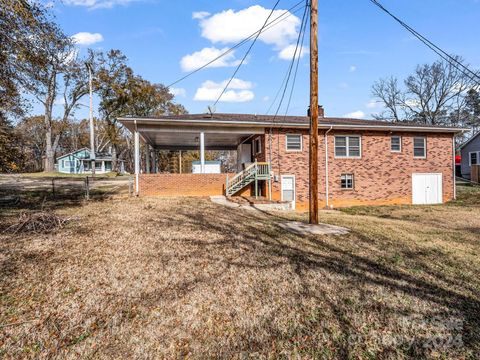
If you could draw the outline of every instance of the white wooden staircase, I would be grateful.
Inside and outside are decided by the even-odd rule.
[[[233,195],[247,186],[255,182],[255,195],[258,196],[258,180],[266,180],[270,181],[271,177],[271,173],[270,164],[266,162],[255,162],[248,166],[241,172],[230,178],[227,175],[226,190],[226,196],[231,196]]]

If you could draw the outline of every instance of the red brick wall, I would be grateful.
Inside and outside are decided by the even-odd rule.
[[[357,131],[353,132],[343,131],[331,131],[328,135],[329,169],[329,203],[335,207],[365,204],[410,204],[412,193],[411,177],[412,173],[432,172],[443,174],[443,201],[452,200],[454,191],[452,162],[453,158],[452,148],[453,136],[449,134],[393,133],[402,136],[402,153],[394,153],[390,152],[390,132]],[[295,175],[297,196],[297,209],[308,209],[308,151],[309,139],[307,130],[274,130],[272,141],[272,169],[276,175],[288,174]],[[341,135],[353,134],[362,136],[362,157],[358,159],[334,158],[334,134]],[[325,206],[325,162],[324,139],[325,132],[321,131],[319,141],[319,190],[320,206]],[[303,133],[303,150],[299,152],[287,152],[285,148],[285,133]],[[427,159],[413,159],[413,136],[425,136],[427,140]],[[352,190],[341,189],[340,182],[341,174],[354,174],[356,187]],[[273,184],[273,194],[275,199],[280,199],[280,181]],[[268,132],[265,137],[267,159],[269,151]]]
[[[141,174],[139,177],[139,195],[144,196],[201,196],[224,195],[227,174]],[[233,174],[228,175],[233,177]]]

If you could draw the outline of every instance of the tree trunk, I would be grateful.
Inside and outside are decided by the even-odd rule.
[[[58,143],[58,139],[56,139],[55,144],[56,145],[52,144],[53,129],[52,128],[52,118],[53,104],[55,99],[56,89],[56,74],[52,73],[49,84],[46,98],[44,103],[45,109],[45,113],[44,117],[46,134],[45,162],[44,171],[46,172],[50,172],[54,171],[55,159],[55,154],[56,146]]]
[[[54,171],[54,153],[52,145],[52,128],[50,127],[46,129],[46,147],[45,160],[44,171],[46,172],[50,172]]]
[[[116,144],[113,144],[112,149],[112,171],[118,171],[119,169],[118,170],[117,152],[117,148]]]

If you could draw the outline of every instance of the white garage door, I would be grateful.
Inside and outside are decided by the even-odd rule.
[[[426,174],[415,173],[417,174],[412,174],[412,204],[440,204],[443,202],[442,191],[443,188],[442,183],[442,174],[430,173]]]

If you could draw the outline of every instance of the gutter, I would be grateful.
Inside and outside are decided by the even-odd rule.
[[[177,120],[169,119],[147,118],[118,118],[118,120],[123,123],[133,122],[135,124],[146,124],[176,125],[180,124],[187,125],[210,125],[252,127],[271,127],[273,123],[266,121],[254,121],[250,122],[242,121],[235,121],[207,120],[203,119],[193,120]],[[355,124],[341,124],[319,123],[319,129],[329,129],[329,128],[350,130],[381,130],[390,131],[394,130],[399,131],[426,132],[438,132],[442,133],[449,132],[458,133],[467,131],[470,129],[460,128],[438,127],[408,126],[398,125],[377,125]],[[294,128],[309,128],[309,123],[276,123],[277,127]]]
[[[332,125],[325,133],[325,138],[324,142],[325,146],[325,185],[326,203],[326,207],[329,208],[329,180],[328,161],[328,133],[333,129]]]

